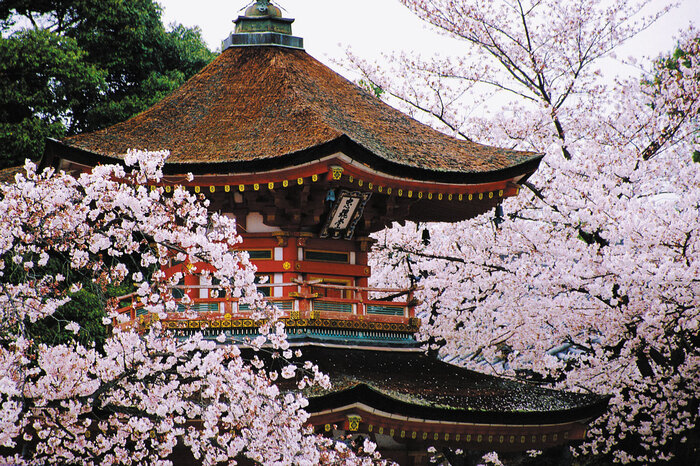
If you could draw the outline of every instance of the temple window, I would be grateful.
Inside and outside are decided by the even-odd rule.
[[[251,260],[273,260],[273,249],[255,249],[253,250],[246,250],[248,253]]]
[[[316,250],[304,250],[304,259],[308,261],[326,262],[343,263],[350,263],[350,257],[349,253],[345,252],[328,251]]]

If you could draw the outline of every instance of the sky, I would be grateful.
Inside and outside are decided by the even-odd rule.
[[[369,59],[381,57],[381,52],[403,51],[417,51],[429,55],[435,52],[459,53],[459,47],[464,46],[433,31],[396,0],[280,0],[274,3],[283,8],[284,16],[294,18],[293,35],[303,37],[306,51],[328,65],[329,57],[341,57],[345,48],[350,46],[357,55]],[[157,0],[164,9],[163,16],[164,23],[177,22],[189,27],[199,26],[210,49],[214,50],[220,47],[221,41],[232,32],[234,20],[251,1],[245,0]],[[650,28],[643,32],[618,53],[621,57],[632,56],[638,59],[654,57],[673,48],[674,44],[673,36],[682,28],[692,24],[700,28],[700,0],[680,0],[680,6]],[[655,0],[659,4],[667,4],[671,0]]]

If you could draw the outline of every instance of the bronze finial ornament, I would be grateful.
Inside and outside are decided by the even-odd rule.
[[[257,0],[256,4],[259,11],[263,13],[268,11],[268,5],[270,4],[269,0]]]
[[[281,9],[269,0],[257,0],[248,4],[243,15],[233,21],[236,25],[234,33],[223,41],[222,51],[232,46],[255,46],[268,45],[299,49],[303,49],[303,39],[292,35],[292,18],[284,18]]]
[[[251,3],[245,11],[245,16],[281,16],[281,10],[274,5],[272,3],[270,0],[256,0],[255,2]]]

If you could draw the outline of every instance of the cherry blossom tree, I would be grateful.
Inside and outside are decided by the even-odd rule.
[[[301,368],[289,363],[279,375],[266,367],[261,355],[243,356],[239,347],[219,345],[198,335],[187,339],[172,338],[161,329],[157,319],[177,306],[170,289],[183,275],[166,276],[162,268],[172,260],[205,265],[224,291],[257,309],[255,318],[264,319],[260,337],[248,343],[254,350],[264,346],[284,360],[292,358],[282,324],[276,321],[276,310],[266,304],[254,285],[254,270],[245,254],[232,249],[239,241],[233,219],[207,211],[207,202],[176,186],[168,194],[163,187],[149,188],[161,184],[165,153],[130,152],[125,159],[126,166],[99,166],[77,177],[48,170],[38,174],[34,165],[27,161],[25,174],[17,176],[14,183],[0,186],[0,429],[0,463],[23,464],[167,464],[174,453],[185,453],[202,464],[215,464],[245,457],[264,464],[316,464],[330,462],[373,464],[377,461],[370,445],[358,446],[362,459],[346,444],[316,436],[305,426],[307,401],[297,392],[281,389],[271,381],[279,377],[304,385],[329,383],[310,363]],[[88,287],[104,313],[101,324],[112,328],[100,343],[80,337],[87,322],[60,311]],[[117,312],[120,299],[113,291],[125,288],[135,290],[152,321],[149,331],[140,334],[122,325],[126,318]],[[38,329],[58,326],[61,338],[46,340]],[[181,273],[198,273],[195,265]]]
[[[405,224],[379,233],[371,261],[376,286],[421,284],[422,337],[429,349],[471,368],[573,390],[611,395],[609,411],[593,423],[586,441],[573,451],[587,461],[690,464],[697,456],[700,379],[699,305],[700,301],[700,167],[690,159],[696,147],[700,96],[699,33],[691,28],[679,37],[679,49],[687,52],[679,67],[665,67],[663,58],[653,62],[646,76],[623,80],[603,80],[608,60],[619,45],[656,19],[665,9],[644,17],[652,2],[559,1],[401,0],[405,5],[440,31],[467,44],[464,58],[424,58],[406,55],[393,57],[395,66],[386,70],[350,55],[350,59],[370,86],[383,89],[382,97],[457,136],[492,144],[541,152],[546,156],[519,196],[505,201],[502,209],[459,224]],[[498,113],[485,106],[496,98]]]

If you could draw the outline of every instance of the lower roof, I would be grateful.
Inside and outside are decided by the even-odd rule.
[[[314,413],[341,408],[358,402],[383,412],[410,417],[453,422],[509,424],[548,424],[587,420],[599,416],[606,410],[608,398],[595,395],[560,391],[479,373],[446,363],[426,354],[407,351],[389,351],[309,346],[303,349],[302,359],[313,361],[323,373],[329,376],[332,386],[330,390],[314,388],[306,393],[310,403],[307,411]]]

